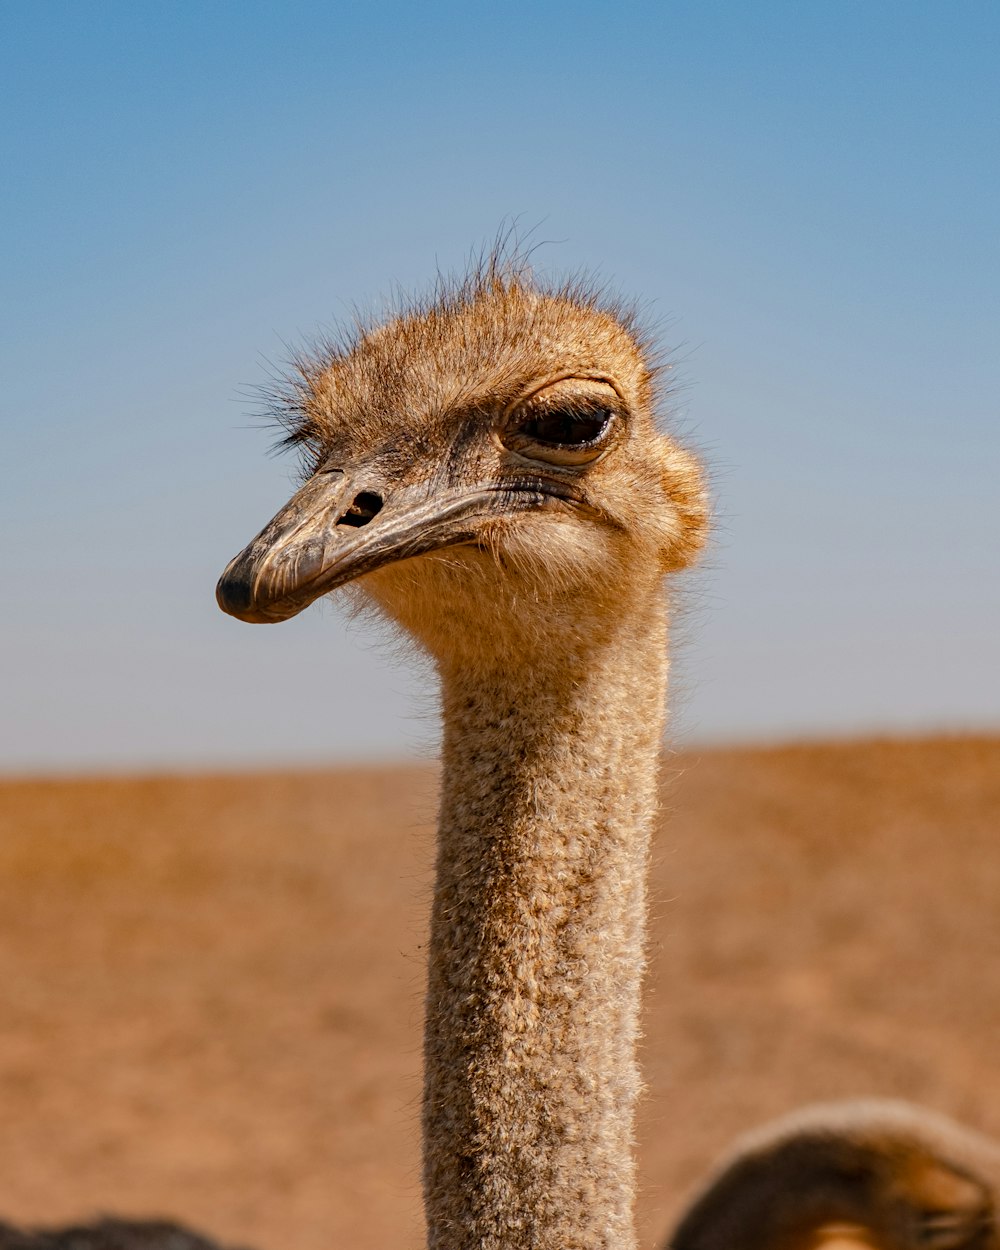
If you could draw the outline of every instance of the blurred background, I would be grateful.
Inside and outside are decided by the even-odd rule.
[[[717,516],[708,559],[678,583],[684,608],[675,631],[674,735],[652,865],[638,1214],[643,1245],[658,1245],[690,1187],[739,1132],[808,1101],[875,1094],[915,1099],[999,1137],[1000,797],[1000,411],[1000,6],[986,0],[801,3],[382,3],[0,0],[0,480],[3,581],[0,782],[0,1218],[38,1224],[115,1213],[180,1217],[234,1244],[297,1250],[421,1245],[419,1134],[423,961],[434,842],[436,716],[433,675],[327,601],[274,630],[240,624],[214,606],[219,572],[286,500],[295,465],[267,455],[275,436],[256,416],[254,390],[315,332],[455,271],[513,224],[545,276],[588,270],[641,302],[674,363],[669,424],[706,459]]]
[[[547,275],[589,269],[643,303],[676,365],[670,423],[706,457],[718,506],[714,545],[701,572],[686,582],[675,729],[690,742],[996,727],[997,703],[1000,233],[997,229],[1000,11],[994,4],[528,4],[86,3],[5,4],[0,11],[3,421],[4,674],[0,759],[8,772],[358,761],[432,752],[436,733],[430,676],[387,658],[369,632],[324,604],[277,630],[244,627],[216,610],[212,588],[224,564],[285,500],[293,465],[266,456],[274,435],[255,420],[252,389],[314,332],[401,289],[419,292],[515,221]]]

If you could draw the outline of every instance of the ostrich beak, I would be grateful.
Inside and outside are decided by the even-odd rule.
[[[224,612],[251,623],[273,623],[292,617],[322,595],[385,564],[474,540],[486,521],[511,512],[556,504],[550,489],[514,489],[491,483],[440,491],[427,481],[386,492],[363,483],[363,476],[338,469],[323,469],[316,473],[241,553],[229,562],[217,585],[217,601]]]

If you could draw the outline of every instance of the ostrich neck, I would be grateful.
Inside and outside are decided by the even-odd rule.
[[[531,665],[512,659],[484,673],[443,673],[444,770],[425,1035],[424,1184],[430,1250],[633,1250],[633,1118],[640,1085],[635,1056],[643,949],[647,842],[655,805],[666,674],[666,615],[661,596],[651,593],[643,604],[631,603],[604,638]]]

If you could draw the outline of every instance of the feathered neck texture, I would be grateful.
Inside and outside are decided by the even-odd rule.
[[[425,1034],[424,1185],[430,1250],[634,1250],[633,1119],[640,1084],[636,1061],[649,831],[655,811],[667,665],[665,604],[657,588],[636,601],[630,600],[603,634],[525,663],[515,655],[487,667],[443,672],[444,769]]]

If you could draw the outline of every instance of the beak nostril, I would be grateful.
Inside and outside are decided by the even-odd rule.
[[[375,492],[363,491],[357,495],[346,512],[336,524],[357,527],[361,527],[369,523],[379,512],[383,506],[383,499]]]

